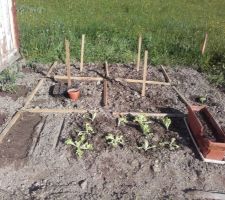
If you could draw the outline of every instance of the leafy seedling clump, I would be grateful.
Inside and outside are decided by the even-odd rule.
[[[119,146],[120,145],[124,146],[122,145],[124,145],[124,140],[122,135],[114,135],[111,133],[110,133],[105,137],[108,144],[113,146],[115,148]]]
[[[118,128],[120,125],[124,125],[128,123],[128,120],[126,116],[122,116],[118,118],[118,124],[117,122]]]
[[[151,128],[148,121],[146,116],[141,114],[140,114],[136,116],[135,117],[134,122],[137,122],[139,125],[142,131],[145,136],[151,136],[154,134],[151,132]]]
[[[172,138],[171,141],[166,141],[159,143],[159,146],[164,147],[170,148],[168,149],[172,151],[177,149],[181,146],[177,145],[176,140],[175,138]]]
[[[142,150],[146,151],[150,149],[153,149],[157,147],[156,145],[150,145],[148,140],[146,139],[144,139],[144,141],[142,145],[137,148],[140,149],[144,149]]]
[[[78,139],[74,141],[70,138],[65,141],[66,146],[67,145],[71,145],[75,148],[75,152],[77,155],[77,156],[81,158],[83,155],[85,151],[89,150],[93,150],[93,145],[87,142],[87,139],[85,134],[80,134],[78,137]]]

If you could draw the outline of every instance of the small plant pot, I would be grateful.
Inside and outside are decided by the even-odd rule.
[[[73,101],[77,101],[79,99],[80,95],[80,90],[76,88],[70,88],[72,89],[68,89],[67,91],[69,98]]]
[[[225,154],[225,134],[224,132],[213,117],[208,110],[206,106],[189,106],[188,109],[188,124],[189,126],[193,136],[201,152],[206,159],[219,160],[221,161],[224,160]]]

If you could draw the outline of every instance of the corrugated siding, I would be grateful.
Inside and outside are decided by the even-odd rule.
[[[0,71],[2,70],[17,59],[19,58],[18,34],[16,20],[15,1],[13,0],[0,0]]]

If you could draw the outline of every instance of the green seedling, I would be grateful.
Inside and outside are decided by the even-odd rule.
[[[91,120],[93,122],[95,119],[97,115],[97,112],[95,111],[90,113],[90,117],[88,116],[87,118]]]
[[[202,97],[199,97],[199,100],[201,104],[204,104],[207,100],[208,99],[204,96],[200,96]]]
[[[92,126],[88,123],[86,123],[85,126],[85,132],[88,134],[94,133],[94,130]]]
[[[124,145],[124,141],[123,136],[118,136],[120,135],[114,136],[113,134],[109,133],[105,138],[106,138],[107,143],[113,146],[114,148],[119,146],[120,145]]]
[[[126,125],[124,124],[128,123],[127,117],[126,116],[122,116],[118,118],[118,125],[117,123],[118,127],[121,125]]]
[[[83,134],[79,136],[79,140],[72,142],[74,141],[70,138],[65,141],[65,144],[68,145],[72,145],[75,149],[75,151],[78,156],[79,157],[81,158],[86,150],[93,150],[93,145],[88,143],[86,140],[86,138],[85,134]]]
[[[143,149],[144,151],[148,151],[147,150],[156,148],[156,145],[154,145],[150,146],[148,141],[149,140],[145,139],[143,144],[141,144],[143,145],[137,148],[139,149]]]
[[[166,128],[166,130],[169,130],[170,124],[171,126],[172,120],[168,117],[164,117],[162,120],[163,124]]]
[[[145,136],[150,136],[152,135],[151,130],[151,128],[149,124],[148,123],[147,117],[144,115],[140,114],[136,116],[134,120],[134,122],[137,122],[141,128],[142,131]]]
[[[136,123],[141,124],[147,123],[147,121],[148,121],[146,116],[142,114],[138,114],[140,115],[135,116],[134,122],[138,122]]]
[[[176,139],[174,138],[172,138],[170,142],[167,141],[159,143],[160,146],[163,147],[168,147],[169,149],[169,150],[173,151],[171,150],[175,150],[179,148],[180,146],[176,144]]]

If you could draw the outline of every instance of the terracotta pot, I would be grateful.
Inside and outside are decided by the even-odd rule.
[[[200,150],[205,158],[209,159],[218,160],[224,160],[225,154],[225,134],[224,132],[213,117],[208,110],[206,106],[188,106],[188,124],[192,133],[193,137],[195,138],[196,142],[198,145]],[[206,137],[205,136],[204,132],[204,128],[199,119],[196,113],[201,111],[207,119],[207,123],[214,129],[213,135],[216,139],[216,141],[210,139]]]
[[[80,96],[80,90],[79,89],[71,88],[73,89],[68,89],[67,92],[69,96],[69,98],[73,101],[77,101]]]

